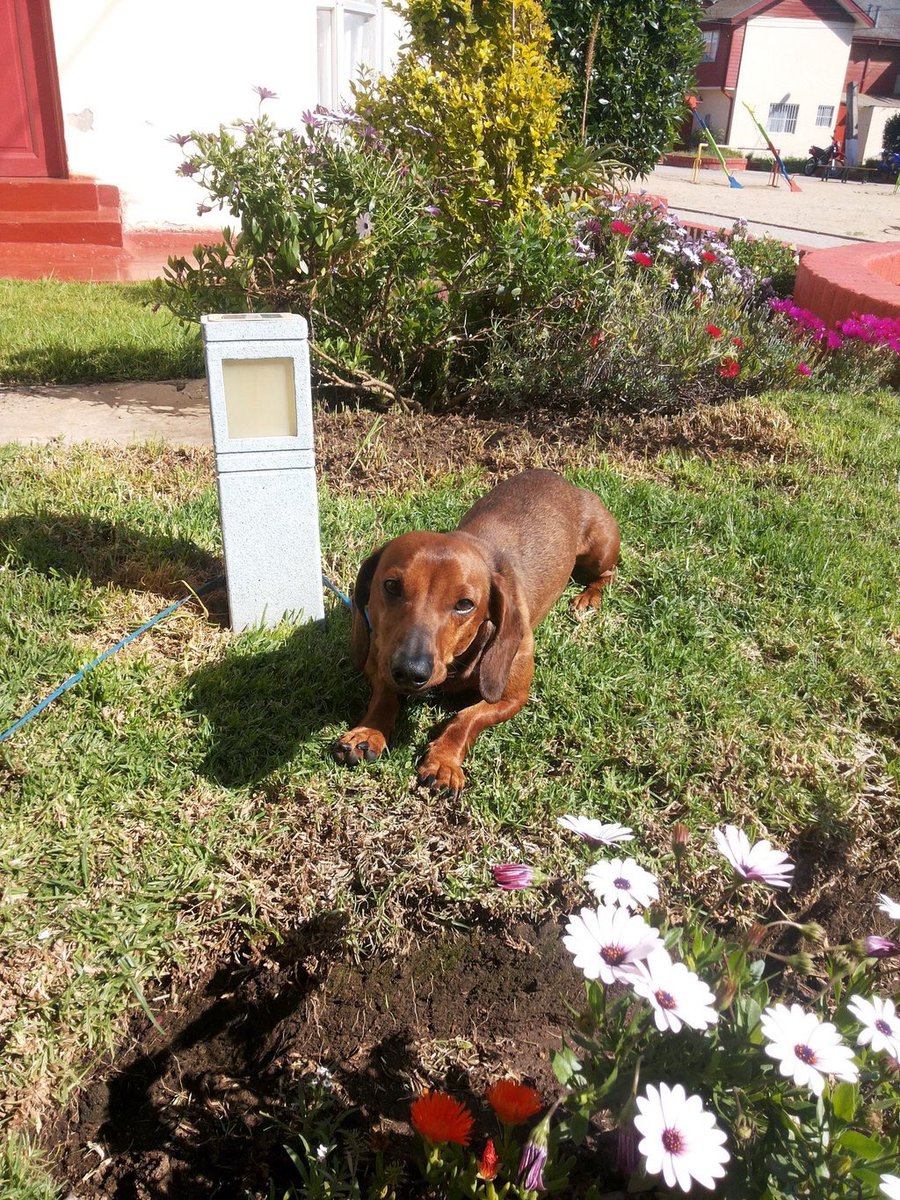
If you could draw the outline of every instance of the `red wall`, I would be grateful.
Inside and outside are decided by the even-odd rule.
[[[861,93],[882,96],[893,96],[900,63],[900,47],[856,41],[852,44],[846,82],[853,82],[857,84]]]

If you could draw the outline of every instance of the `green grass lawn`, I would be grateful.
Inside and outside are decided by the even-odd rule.
[[[42,384],[198,377],[204,373],[199,329],[184,327],[165,310],[153,311],[152,284],[67,283],[48,279],[35,282],[0,279],[0,383]]]
[[[701,839],[723,819],[753,827],[798,855],[801,905],[846,886],[864,870],[866,894],[896,886],[898,601],[897,400],[890,394],[823,396],[807,393],[765,399],[789,433],[787,453],[714,457],[670,448],[627,463],[583,443],[571,446],[569,476],[599,493],[621,522],[624,548],[620,574],[598,617],[578,624],[561,602],[539,630],[533,698],[517,718],[481,736],[467,763],[471,783],[459,807],[411,792],[412,769],[437,710],[411,706],[387,760],[353,772],[333,764],[324,747],[362,712],[366,689],[348,662],[348,615],[334,603],[325,630],[289,627],[234,636],[189,607],[104,665],[0,748],[0,1071],[6,1118],[25,1132],[122,1031],[124,1014],[138,1004],[158,1011],[176,976],[183,990],[211,959],[242,939],[276,936],[318,913],[341,910],[350,947],[392,944],[499,908],[485,878],[489,862],[527,858],[564,873],[586,855],[557,831],[555,816],[576,811],[635,826],[649,866],[666,862],[671,824],[683,820]],[[210,455],[157,447],[114,452],[86,447],[6,447],[0,453],[0,729],[65,677],[185,590],[218,573],[219,533]],[[475,470],[407,490],[321,488],[325,566],[346,587],[371,546],[410,527],[448,528],[485,487]],[[44,1195],[18,1141],[6,1164],[6,1197]],[[538,911],[546,895],[503,897],[505,911]]]

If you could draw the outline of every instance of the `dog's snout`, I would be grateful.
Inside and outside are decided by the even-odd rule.
[[[421,689],[425,687],[431,678],[434,667],[434,661],[433,656],[423,653],[415,653],[411,654],[404,651],[398,651],[391,658],[391,670],[394,682],[401,688]]]

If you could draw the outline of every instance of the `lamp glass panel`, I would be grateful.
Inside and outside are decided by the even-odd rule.
[[[289,358],[251,359],[224,359],[222,365],[228,435],[229,439],[246,438],[297,437],[297,418],[293,360]]]

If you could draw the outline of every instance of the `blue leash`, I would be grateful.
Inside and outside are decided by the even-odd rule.
[[[0,735],[0,744],[6,740],[68,690],[83,679],[86,674],[186,603],[211,591],[225,582],[225,576],[221,575],[210,580],[199,588],[170,605],[155,616],[77,671]],[[348,608],[352,607],[351,600],[323,574],[322,581]]]

